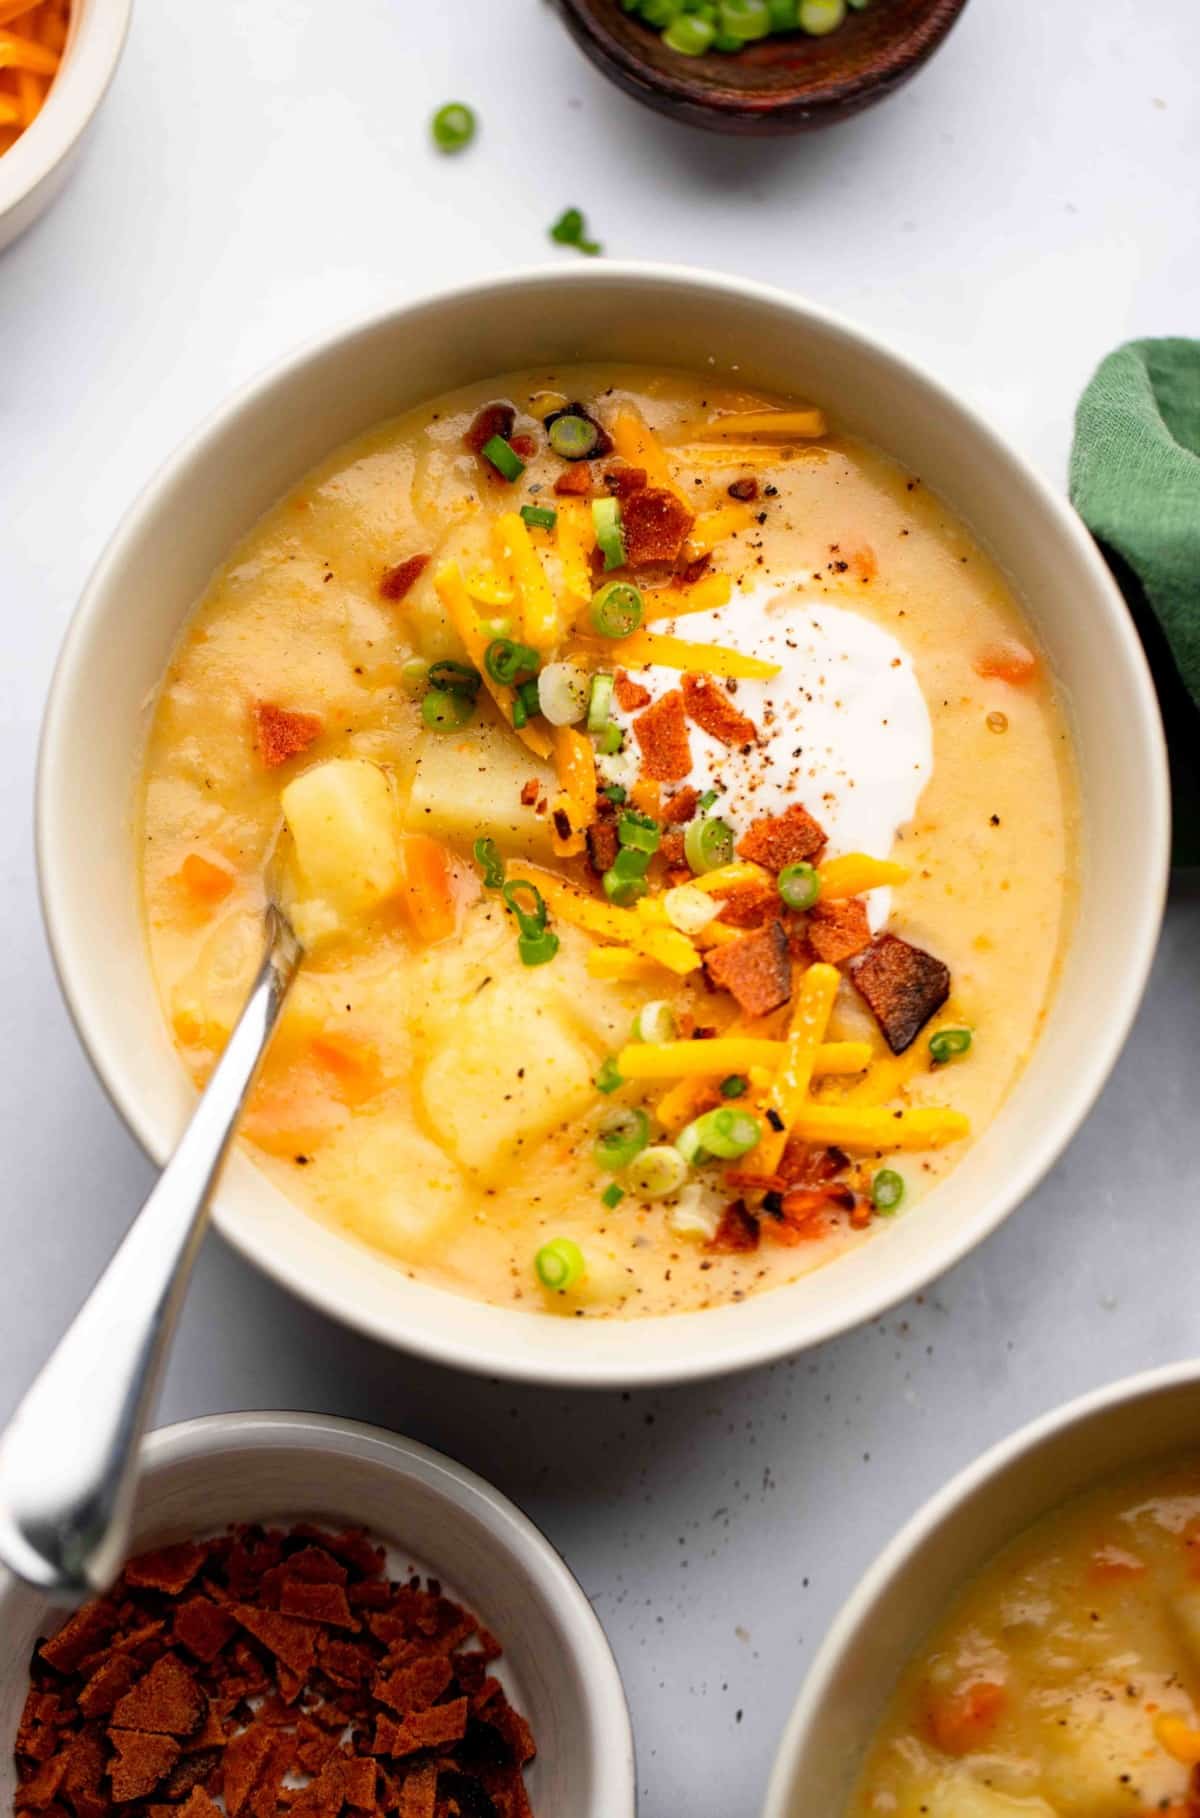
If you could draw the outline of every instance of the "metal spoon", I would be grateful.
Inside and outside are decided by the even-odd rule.
[[[140,1438],[150,1414],[210,1200],[239,1118],[302,958],[302,949],[285,915],[272,904],[265,913],[266,951],[252,991],[178,1148],[101,1278],[25,1397],[0,1441],[0,1562],[56,1602],[77,1603],[106,1588],[118,1574],[127,1552]]]

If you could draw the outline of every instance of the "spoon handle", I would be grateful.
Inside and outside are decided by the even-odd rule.
[[[301,948],[285,919],[271,906],[266,915],[267,950],[248,1001],[172,1158],[96,1286],[29,1390],[0,1442],[0,1559],[19,1576],[58,1602],[78,1602],[111,1584],[125,1558],[136,1481],[138,1445],[152,1406],[188,1277],[205,1225],[204,1214],[239,1117],[300,962]]]

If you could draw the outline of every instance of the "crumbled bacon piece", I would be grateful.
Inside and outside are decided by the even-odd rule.
[[[585,460],[564,469],[555,479],[554,490],[557,495],[569,497],[585,497],[590,494],[593,484],[593,473]]]
[[[594,871],[601,875],[614,864],[619,848],[619,838],[616,826],[612,820],[597,820],[588,827],[585,836],[589,863]]]
[[[121,1728],[182,1736],[191,1736],[202,1725],[207,1709],[207,1700],[198,1686],[191,1670],[173,1653],[165,1653],[150,1669],[114,1706],[111,1723]]]
[[[759,488],[757,479],[751,476],[737,479],[729,484],[727,491],[730,497],[741,502],[751,502],[758,498]]]
[[[131,1560],[125,1569],[126,1582],[136,1587],[156,1590],[173,1597],[178,1595],[188,1586],[208,1557],[208,1548],[185,1542],[142,1554]]]
[[[694,518],[677,496],[663,488],[647,487],[627,495],[622,504],[622,520],[628,564],[635,567],[656,562],[675,563],[694,524]]]
[[[520,792],[520,800],[523,806],[532,806],[536,803],[542,786],[537,778],[530,778],[525,781]]]
[[[871,943],[871,931],[865,902],[856,898],[817,903],[809,912],[807,926],[808,943],[817,958],[826,963],[838,965],[864,951]]]
[[[738,939],[711,949],[704,956],[705,969],[712,984],[731,992],[742,1010],[749,1016],[766,1015],[789,1000],[791,993],[791,966],[787,938],[779,922],[771,921],[756,931],[742,935]]]
[[[379,1751],[377,1735],[376,1750],[399,1758],[427,1748],[444,1746],[461,1740],[466,1731],[468,1704],[466,1698],[460,1698],[422,1711],[413,1711],[402,1723],[389,1725],[387,1719],[380,1719],[380,1728],[386,1728],[385,1747]]]
[[[258,702],[252,708],[258,747],[263,763],[269,768],[277,767],[308,748],[320,735],[323,729],[322,720],[314,714],[281,708],[270,703]]]
[[[687,716],[703,730],[728,747],[741,747],[758,742],[758,729],[754,722],[736,708],[729,696],[711,677],[685,672],[681,684]]]
[[[630,677],[627,671],[618,668],[614,678],[614,698],[619,708],[625,712],[633,713],[648,705],[652,698],[650,691]]]
[[[887,932],[877,938],[851,968],[851,978],[877,1020],[891,1051],[896,1054],[903,1053],[949,996],[951,980],[948,968],[931,954]]]
[[[686,867],[685,831],[678,827],[667,827],[662,834],[659,850],[661,858],[671,872],[682,868],[686,869],[688,877],[692,875],[690,867]]]
[[[484,407],[475,417],[463,437],[464,446],[473,454],[480,455],[485,445],[497,435],[509,441],[515,428],[516,412],[512,405],[504,402],[494,402]]]
[[[280,1613],[331,1626],[355,1629],[359,1627],[350,1610],[344,1589],[339,1585],[326,1582],[316,1582],[288,1577],[284,1580],[280,1602]]]
[[[642,490],[647,486],[648,475],[645,469],[627,466],[606,470],[603,476],[605,485],[609,493],[620,498],[625,498],[634,492]]]
[[[674,577],[675,583],[678,587],[687,588],[698,582],[708,571],[711,566],[712,556],[710,551],[706,551],[700,555],[686,562],[680,563],[677,558]]]
[[[427,554],[418,554],[384,570],[379,585],[380,596],[386,600],[396,602],[403,600],[433,558]]]
[[[536,453],[537,445],[535,438],[530,434],[522,432],[513,435],[509,438],[511,449],[523,460],[529,460]]]
[[[777,889],[765,882],[748,882],[717,894],[720,905],[718,920],[725,925],[749,930],[761,928],[768,922],[782,920],[784,908]]]
[[[169,1737],[158,1734],[119,1729],[110,1732],[115,1754],[109,1766],[113,1802],[123,1804],[146,1797],[159,1783],[175,1764],[180,1754],[179,1744]]]
[[[738,843],[738,856],[777,873],[789,865],[800,862],[818,862],[827,842],[825,830],[800,804],[791,804],[782,815],[763,818],[753,823]]]
[[[690,785],[685,785],[671,794],[664,807],[663,820],[665,826],[678,826],[689,822],[694,816],[697,810],[699,801],[699,791]]]
[[[682,693],[673,689],[660,697],[633,721],[633,730],[642,752],[642,774],[649,779],[662,782],[678,781],[686,777],[691,769],[692,760]]]
[[[711,1250],[726,1253],[752,1252],[758,1248],[760,1240],[759,1222],[747,1209],[742,1201],[738,1200],[724,1207],[716,1233],[705,1247]]]

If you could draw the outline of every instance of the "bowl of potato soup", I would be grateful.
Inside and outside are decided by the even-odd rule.
[[[1194,1363],[1131,1378],[1058,1409],[995,1448],[957,1478],[905,1527],[867,1575],[837,1620],[811,1670],[777,1756],[763,1818],[1059,1818],[1190,1818],[1200,1804],[1200,1377]]]
[[[1109,575],[1071,511],[959,403],[866,337],[804,303],[731,280],[640,266],[512,277],[389,310],[296,356],[223,408],[151,485],[102,560],[68,638],[45,723],[38,849],[47,924],[66,994],[101,1078],[150,1152],[164,1158],[223,1046],[258,957],[269,890],[290,914],[307,956],[214,1212],[237,1247],[300,1294],[384,1340],[483,1371],[577,1383],[668,1381],[748,1365],[820,1341],[921,1285],[988,1232],[1054,1160],[1105,1080],[1140,996],[1160,917],[1168,832],[1161,730],[1141,652]]]

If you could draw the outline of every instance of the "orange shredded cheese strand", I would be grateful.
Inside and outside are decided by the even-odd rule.
[[[745,679],[770,679],[779,673],[779,666],[722,646],[694,643],[668,635],[639,631],[619,640],[606,640],[604,644],[581,639],[581,647],[588,655],[598,659],[606,650],[609,657],[629,668],[642,668],[654,665],[700,674]]]
[[[512,689],[495,682],[487,673],[484,658],[487,643],[457,563],[445,563],[435,573],[434,584],[439,599],[462,643],[472,664],[480,671],[486,688],[506,721],[511,723],[514,694]],[[516,731],[516,736],[539,757],[548,758],[551,752],[550,741],[539,728],[528,725]]]

